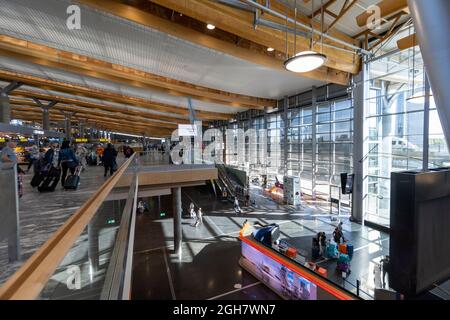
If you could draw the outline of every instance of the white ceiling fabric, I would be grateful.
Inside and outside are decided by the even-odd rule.
[[[20,38],[114,63],[128,66],[159,75],[195,84],[230,92],[275,99],[301,92],[323,82],[300,77],[286,71],[277,71],[181,40],[160,32],[102,12],[83,6],[81,12],[81,30],[69,30],[66,25],[66,10],[71,1],[67,0],[0,0],[0,31],[8,35]]]

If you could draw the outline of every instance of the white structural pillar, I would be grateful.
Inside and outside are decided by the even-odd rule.
[[[408,4],[414,24],[425,67],[431,87],[447,144],[450,150],[450,92],[448,85],[450,82],[450,38],[447,31],[450,30],[450,21],[449,17],[450,9],[450,0],[408,0]]]
[[[365,111],[365,92],[366,88],[365,83],[367,72],[367,64],[363,63],[362,70],[354,79],[354,83],[355,85],[352,92],[353,97],[354,109],[353,153],[353,168],[354,178],[352,200],[352,212],[351,219],[352,221],[363,222],[363,201],[364,187],[363,182],[365,158],[364,131]]]

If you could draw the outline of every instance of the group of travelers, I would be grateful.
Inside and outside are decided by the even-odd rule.
[[[18,178],[18,187],[19,197],[23,196],[23,176],[33,168],[34,174],[30,184],[34,187],[38,187],[47,178],[53,175],[55,177],[50,188],[44,191],[53,191],[60,180],[63,189],[69,174],[72,176],[77,175],[86,169],[86,165],[91,164],[93,156],[95,157],[95,165],[97,165],[97,155],[100,155],[101,163],[104,167],[104,176],[113,175],[118,168],[116,159],[118,152],[110,142],[105,149],[100,145],[96,145],[89,146],[85,144],[73,144],[68,140],[64,140],[60,146],[58,143],[50,143],[47,150],[41,148],[36,144],[26,149],[27,153],[26,158],[28,162],[25,172],[20,166],[17,155],[15,151],[17,144],[13,141],[8,141],[1,151],[0,162],[17,164]],[[134,151],[131,149],[131,155]],[[41,191],[41,188],[37,188]]]

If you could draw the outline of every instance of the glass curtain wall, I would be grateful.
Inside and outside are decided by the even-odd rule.
[[[423,145],[425,130],[424,121],[425,99],[425,72],[419,47],[414,47],[384,57],[368,64],[369,73],[366,85],[367,91],[365,114],[365,148],[368,152],[364,160],[364,219],[388,227],[390,214],[390,172],[423,169],[423,153],[428,151],[429,157],[428,167],[439,167],[449,164],[449,157],[436,108],[432,96],[430,100],[429,147],[426,151]]]
[[[353,149],[353,102],[345,93],[338,98],[327,100],[327,90],[323,90],[321,102],[313,107],[310,92],[289,98],[289,108],[287,114],[286,139],[285,134],[283,104],[279,102],[280,107],[277,111],[243,121],[228,124],[228,128],[236,130],[238,127],[246,130],[252,128],[257,130],[264,129],[266,118],[267,132],[267,164],[248,165],[250,164],[238,165],[234,154],[237,150],[227,150],[228,155],[226,163],[246,171],[251,176],[267,174],[269,186],[274,185],[277,180],[282,183],[284,175],[300,176],[303,193],[328,200],[331,195],[335,198],[339,198],[340,172],[352,173]],[[256,150],[263,150],[262,144],[264,140],[258,137]],[[342,201],[349,203],[348,197],[342,197]],[[246,150],[248,150],[250,142],[246,139]]]

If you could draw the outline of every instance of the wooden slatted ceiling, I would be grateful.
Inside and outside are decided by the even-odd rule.
[[[128,123],[121,121],[113,121],[107,120],[101,117],[82,116],[83,119],[88,118],[87,123],[96,124],[101,124],[102,128],[109,130],[114,130],[125,133],[136,134],[140,135],[144,134],[149,135],[155,135],[159,137],[170,136],[173,130],[165,128],[158,128],[146,126],[138,125],[132,123]],[[19,110],[15,107],[12,111],[12,116],[16,119],[27,121],[31,121],[40,122],[42,119],[42,115],[40,112],[34,111]],[[51,121],[62,121],[66,118],[61,114],[54,113],[49,116]],[[77,122],[77,118],[73,118],[73,122]]]
[[[134,116],[119,112],[111,112],[98,109],[88,108],[84,108],[79,106],[67,105],[59,103],[48,111],[52,113],[60,111],[60,110],[73,112],[77,112],[77,115],[83,114],[83,115],[95,117],[96,116],[101,117],[104,119],[118,119],[126,121],[128,123],[135,123],[144,124],[152,127],[161,128],[166,128],[173,129],[177,128],[177,123],[168,123],[151,120],[144,117]],[[11,98],[10,102],[12,105],[17,107],[22,110],[29,109],[31,108],[32,110],[41,112],[41,108],[39,107],[31,101],[23,101],[23,99]]]
[[[268,47],[272,47],[282,52],[285,51],[286,43],[286,36],[284,32],[261,26],[255,29],[253,24],[254,18],[252,13],[236,9],[213,1],[201,0],[180,1],[176,0],[151,0],[153,2],[207,23],[212,23],[217,27],[224,30]],[[325,65],[329,67],[337,70],[355,74],[360,70],[356,60],[358,60],[355,55],[326,47],[320,48],[320,41],[314,49],[320,51],[327,55],[328,59]],[[307,50],[310,46],[310,40],[304,37],[297,36],[297,50]],[[286,6],[280,2],[273,0],[270,8],[284,14],[286,12]],[[264,18],[281,24],[285,24],[284,20],[265,13]],[[339,37],[347,40],[352,43],[355,41],[349,37],[339,33]],[[293,36],[289,36],[289,46],[293,49],[294,41]],[[300,16],[297,20],[303,20],[310,24],[310,18]],[[288,15],[294,17],[294,10],[288,10]],[[294,27],[290,23],[289,26]]]
[[[161,92],[176,96],[188,96],[201,101],[219,103],[225,106],[229,106],[246,109],[250,108],[259,109],[266,107],[275,107],[276,101],[272,100],[248,96],[227,92],[195,85],[142,71],[128,67],[57,49],[20,39],[11,37],[4,35],[0,35],[0,47],[3,51],[2,54],[28,61],[41,65],[50,66],[78,73],[84,75],[117,82],[132,86],[151,89]]]
[[[48,90],[53,90],[72,94],[78,96],[87,97],[134,106],[142,107],[157,111],[180,115],[188,118],[189,114],[189,110],[186,108],[177,107],[161,103],[152,102],[144,99],[108,92],[101,90],[89,88],[71,84],[64,83],[33,76],[21,74],[4,70],[0,70],[0,79],[11,81],[18,81],[37,88]],[[230,114],[225,114],[196,110],[196,116],[202,120],[220,120],[229,119],[233,116]]]
[[[253,19],[249,13],[240,11],[211,1],[198,1],[194,0],[186,1],[152,1],[156,3],[201,21],[209,21],[224,31],[256,44],[259,50],[243,48],[228,39],[220,39],[208,34],[200,32],[149,13],[134,7],[122,4],[118,1],[96,0],[78,0],[78,2],[148,27],[187,41],[233,56],[237,58],[277,70],[285,70],[283,63],[285,57],[278,57],[275,52],[270,55],[263,51],[268,47],[272,47],[281,52],[285,51],[284,33],[263,27],[253,28]],[[299,74],[298,76],[338,84],[347,85],[349,81],[348,71],[356,73],[359,68],[359,57],[336,50],[330,52],[329,64],[341,69],[324,67],[311,72]],[[356,41],[342,34],[341,37],[354,41]],[[299,44],[306,43],[299,40]],[[271,2],[273,6],[276,2]],[[194,9],[190,5],[195,5]]]

